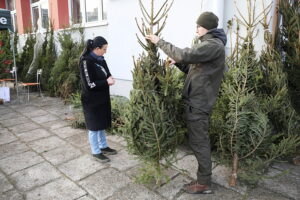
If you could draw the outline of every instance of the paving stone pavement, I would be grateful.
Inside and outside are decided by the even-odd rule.
[[[209,200],[272,200],[300,199],[300,168],[296,166],[291,167],[287,164],[277,164],[269,171],[270,175],[275,175],[287,169],[292,172],[275,181],[268,180],[261,183],[259,188],[251,190],[241,186],[230,188],[227,183],[228,169],[223,166],[215,166],[213,176],[215,194],[207,195],[192,195],[184,193],[180,190],[183,184],[188,183],[196,177],[197,164],[194,156],[183,147],[178,149],[178,161],[174,164],[175,168],[170,169],[166,172],[172,180],[158,187],[153,184],[146,185],[136,184],[135,179],[141,164],[135,157],[129,154],[126,149],[126,143],[122,137],[108,134],[107,139],[110,146],[118,150],[118,154],[111,156],[111,162],[103,164],[91,156],[86,131],[72,128],[68,120],[72,115],[71,107],[58,98],[47,97],[41,98],[32,93],[28,102],[25,98],[0,105],[0,200],[80,200],[194,200],[198,199]],[[185,174],[177,170],[177,168],[187,170]]]

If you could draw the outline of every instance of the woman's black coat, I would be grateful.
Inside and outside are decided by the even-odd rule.
[[[81,98],[85,119],[87,129],[92,131],[103,130],[111,126],[111,106],[110,97],[109,86],[107,82],[107,78],[111,76],[110,72],[108,68],[105,60],[101,61],[97,61],[95,58],[90,55],[87,55],[80,59],[80,74],[82,87],[82,91]]]

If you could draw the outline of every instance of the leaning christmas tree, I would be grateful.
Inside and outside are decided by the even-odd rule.
[[[137,60],[134,60],[133,80],[133,89],[130,95],[130,103],[126,117],[125,126],[126,138],[130,152],[137,156],[141,160],[145,163],[145,173],[141,176],[143,181],[149,181],[154,177],[158,185],[161,181],[163,176],[161,161],[163,159],[168,161],[173,157],[177,146],[183,138],[182,119],[179,123],[182,111],[181,96],[182,80],[176,70],[165,66],[165,61],[161,59],[156,46],[149,42],[137,36],[139,43],[145,51],[140,56]],[[172,6],[173,0],[166,0],[157,12],[155,12],[154,5],[154,0],[150,1],[150,11],[147,10],[141,0],[139,0],[140,7],[143,15],[140,25],[136,19],[138,28],[142,36],[152,33],[159,36],[165,26],[168,12]]]

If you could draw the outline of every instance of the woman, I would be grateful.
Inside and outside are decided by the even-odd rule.
[[[106,140],[105,129],[111,126],[111,107],[109,86],[114,85],[115,81],[110,72],[103,56],[106,52],[108,45],[107,41],[103,37],[99,36],[92,40],[88,40],[85,48],[81,55],[79,64],[82,87],[82,93],[81,98],[85,119],[86,125],[88,130],[90,146],[91,146],[92,155],[97,158],[102,162],[108,162],[111,160],[103,154],[112,155],[117,153],[117,151],[108,147]]]

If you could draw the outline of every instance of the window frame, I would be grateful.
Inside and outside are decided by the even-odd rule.
[[[71,0],[68,1],[69,5],[69,21],[71,26],[76,27],[89,27],[106,25],[108,24],[107,19],[103,19],[104,15],[104,2],[102,2],[106,0],[99,0],[101,1],[98,8],[98,21],[88,22],[87,23],[86,5],[86,0],[79,0],[80,2],[80,11],[82,15],[81,23],[73,23],[72,13],[72,9],[73,5],[72,6],[73,1]]]
[[[16,10],[16,0],[14,0],[14,10],[10,10],[11,18],[14,30],[14,32],[18,31],[18,24],[16,20],[15,19],[15,15],[17,19]],[[5,5],[8,10],[8,1],[5,1],[6,5]]]
[[[39,18],[38,22],[37,23],[37,30],[34,30],[36,32],[40,32],[42,33],[47,31],[47,28],[44,28],[42,23],[42,4],[46,4],[48,7],[48,26],[50,26],[50,15],[49,0],[40,0],[34,3],[32,3],[32,0],[30,0],[30,4],[31,20],[33,30],[34,28],[35,28],[33,24],[34,24],[33,15],[33,8],[38,8]]]

